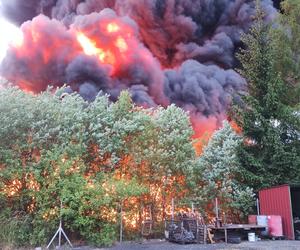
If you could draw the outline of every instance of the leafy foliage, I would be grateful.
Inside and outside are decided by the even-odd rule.
[[[201,189],[196,191],[196,196],[207,211],[207,205],[208,205],[217,198],[218,198],[222,212],[235,217],[241,218],[248,214],[254,204],[253,200],[254,194],[252,189],[243,184],[241,177],[241,170],[239,166],[239,160],[237,154],[237,148],[241,142],[242,138],[234,131],[228,122],[224,122],[223,128],[215,132],[208,144],[204,149],[203,154],[199,157],[197,166],[195,170],[196,183],[200,183]]]
[[[286,102],[292,106],[299,106],[300,102],[300,34],[300,2],[296,0],[286,0],[281,3],[282,10],[277,21],[280,25],[276,25],[272,32],[272,37],[275,51],[274,55],[275,59],[275,65],[276,71],[280,73],[288,89],[288,98],[286,98]]]
[[[138,108],[133,104],[128,92],[123,92],[116,103],[110,103],[108,96],[100,94],[93,103],[87,103],[77,94],[61,95],[65,90],[59,89],[54,95],[52,89],[35,96],[14,88],[9,87],[0,91],[0,206],[1,222],[8,226],[0,233],[1,241],[9,243],[14,238],[16,244],[29,243],[33,245],[44,244],[48,241],[58,225],[59,216],[63,218],[65,227],[70,235],[78,236],[95,245],[111,245],[116,238],[120,219],[120,206],[122,206],[128,221],[138,220],[135,216],[142,205],[155,200],[156,195],[185,188],[180,185],[168,184],[164,190],[157,189],[155,193],[149,192],[166,182],[163,176],[167,179],[187,172],[194,154],[190,138],[192,133],[188,117],[181,109],[171,106],[166,109],[160,108],[155,110]],[[14,233],[11,237],[5,237],[5,232],[12,229],[16,234],[24,229],[23,239],[16,238]],[[137,207],[131,205],[134,200]],[[155,216],[159,216],[159,207]]]

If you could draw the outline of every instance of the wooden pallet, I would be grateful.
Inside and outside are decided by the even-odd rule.
[[[142,236],[147,237],[151,235],[152,231],[152,224],[153,224],[152,220],[145,220],[147,221],[143,221],[142,226]]]
[[[205,225],[201,226],[198,226],[197,239],[197,243],[202,244],[206,244],[207,240],[207,230]]]

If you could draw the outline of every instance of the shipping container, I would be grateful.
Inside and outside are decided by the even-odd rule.
[[[300,185],[292,185],[287,184],[283,185],[264,189],[259,191],[259,195],[260,213],[263,215],[277,215],[281,216],[282,220],[282,224],[283,234],[287,239],[300,239]]]

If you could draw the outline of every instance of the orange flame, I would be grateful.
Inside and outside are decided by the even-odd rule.
[[[127,51],[128,50],[128,46],[124,38],[120,37],[118,37],[115,43],[116,47],[118,47],[121,53],[123,53]]]
[[[204,148],[208,143],[210,139],[214,132],[215,131],[220,127],[220,124],[218,124],[218,120],[217,118],[213,116],[207,117],[201,117],[191,116],[191,121],[194,131],[193,140],[194,138],[194,146],[196,153],[197,156],[200,156],[202,153]]]
[[[88,55],[92,56],[93,55],[98,56],[99,60],[103,63],[105,63],[113,65],[115,62],[115,58],[113,54],[108,50],[109,51],[105,51],[102,49],[97,47],[95,42],[91,40],[86,36],[82,33],[79,32],[77,35],[77,39],[80,44],[82,47],[85,54]]]
[[[118,32],[120,29],[119,25],[115,23],[109,23],[107,26],[107,31],[110,33]]]
[[[242,132],[243,132],[241,127],[234,121],[232,121],[234,120],[230,121],[230,124],[233,130],[238,134],[242,134]]]

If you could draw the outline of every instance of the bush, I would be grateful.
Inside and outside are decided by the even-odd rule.
[[[28,246],[30,241],[30,235],[32,231],[32,225],[31,223],[32,219],[30,216],[26,215],[17,215],[13,216],[9,211],[3,211],[0,215],[0,242],[3,244],[10,246]]]
[[[113,246],[112,245],[116,240],[117,231],[115,226],[110,224],[104,224],[98,232],[96,231],[92,231],[92,234],[90,231],[86,230],[82,231],[83,236],[90,242],[95,245],[109,246]]]

